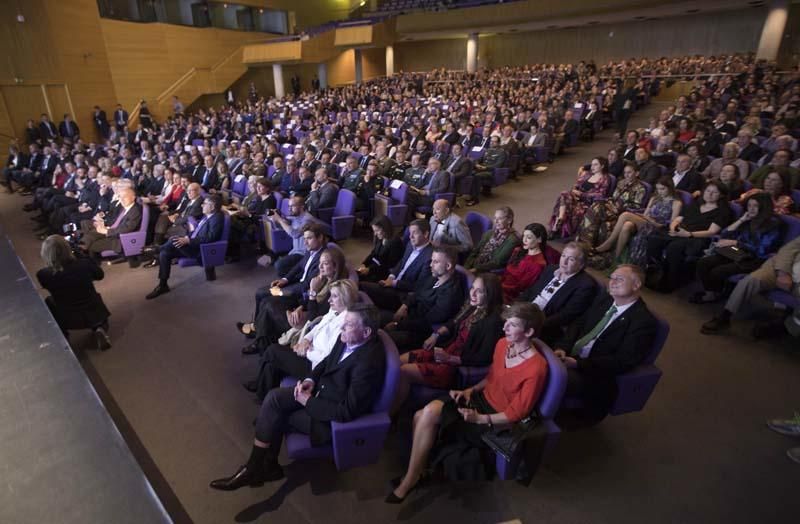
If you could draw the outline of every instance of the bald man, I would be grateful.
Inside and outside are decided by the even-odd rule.
[[[430,220],[431,234],[431,242],[434,247],[450,246],[456,249],[460,255],[470,252],[473,247],[473,242],[469,228],[463,220],[457,215],[451,211],[449,202],[445,199],[439,199],[433,202],[432,211],[432,216]]]

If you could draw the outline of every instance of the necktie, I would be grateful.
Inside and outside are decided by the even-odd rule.
[[[127,210],[123,209],[118,217],[115,221],[110,227],[109,229],[112,229],[117,227],[121,224],[122,220],[127,213]]]
[[[200,222],[197,227],[192,234],[191,238],[193,239],[196,238],[200,231],[204,226],[209,218],[205,215],[202,220]]]
[[[617,310],[616,306],[612,304],[612,305],[598,323],[594,327],[591,331],[579,339],[574,345],[571,351],[571,355],[574,356],[578,354],[582,348],[591,341],[606,327]]]
[[[458,161],[458,158],[455,158],[448,167],[447,171],[450,172],[451,172]]]

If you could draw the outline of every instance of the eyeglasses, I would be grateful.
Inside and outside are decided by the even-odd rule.
[[[546,292],[551,294],[555,292],[560,285],[562,285],[563,282],[558,279],[546,289]]]

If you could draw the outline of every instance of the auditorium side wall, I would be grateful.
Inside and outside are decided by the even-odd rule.
[[[766,13],[765,9],[750,8],[745,10],[716,13],[703,16],[687,16],[623,23],[534,32],[482,35],[479,40],[479,67],[491,67],[512,66],[533,63],[562,63],[593,59],[597,64],[613,59],[637,57],[679,56],[693,54],[713,54],[756,51]],[[407,71],[425,71],[438,67],[464,69],[466,61],[466,42],[464,38],[423,41],[400,42],[395,45],[396,69]]]

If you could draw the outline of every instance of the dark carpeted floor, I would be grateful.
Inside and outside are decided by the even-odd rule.
[[[339,474],[330,462],[289,463],[287,480],[259,488],[221,494],[208,488],[209,480],[232,473],[247,457],[257,405],[239,384],[252,375],[256,358],[239,354],[245,340],[235,332],[234,322],[250,317],[255,288],[271,280],[273,272],[256,266],[253,259],[220,268],[216,282],[205,282],[201,268],[175,269],[171,282],[172,292],[152,302],[143,299],[156,282],[156,271],[119,265],[106,268],[106,279],[97,285],[113,314],[111,332],[115,347],[104,353],[84,349],[89,335],[77,332],[72,341],[82,363],[174,519],[199,523],[278,522],[372,523],[392,521],[490,523],[517,518],[526,523],[718,523],[784,522],[800,512],[797,488],[800,483],[800,466],[787,459],[785,450],[800,443],[767,430],[764,420],[800,410],[800,341],[756,342],[748,337],[750,322],[745,320],[727,336],[700,336],[698,327],[713,314],[714,307],[687,304],[688,289],[666,296],[644,292],[647,303],[671,322],[672,332],[658,363],[665,375],[642,413],[609,418],[593,429],[564,433],[558,447],[528,489],[513,482],[436,486],[418,491],[400,507],[383,504],[388,480],[404,471],[404,439],[392,436],[379,464]],[[557,193],[573,182],[577,166],[609,148],[611,133],[605,132],[592,143],[573,148],[544,173],[509,182],[475,209],[489,215],[500,202],[516,209],[518,230],[531,221],[546,222]],[[42,266],[28,216],[21,212],[23,197],[0,195],[0,216],[31,274]],[[358,263],[368,249],[367,236],[342,242],[351,263]],[[632,125],[642,124],[655,107],[650,107],[634,118]]]

